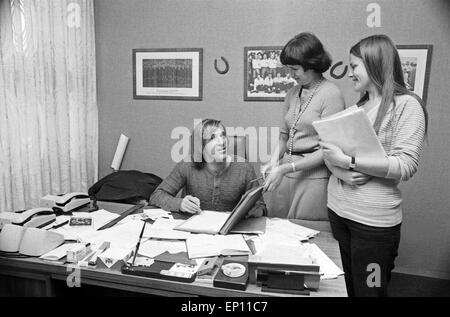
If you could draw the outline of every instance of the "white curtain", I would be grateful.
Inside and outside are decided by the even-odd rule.
[[[30,208],[39,206],[39,198],[47,194],[57,194],[75,191],[86,191],[97,180],[98,170],[98,114],[96,94],[95,40],[93,0],[0,0],[0,211],[9,211]]]

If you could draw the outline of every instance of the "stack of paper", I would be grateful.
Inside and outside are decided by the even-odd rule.
[[[344,153],[351,156],[357,156],[361,155],[375,157],[382,157],[386,156],[385,152],[364,110],[364,109],[353,106],[326,118],[313,122],[312,125],[316,130],[321,140],[336,145],[341,148]]]
[[[190,259],[223,255],[225,256],[230,255],[247,255],[252,253],[242,235],[236,235],[232,234],[228,235],[219,235],[197,234],[195,235],[191,235],[186,241],[187,250]]]

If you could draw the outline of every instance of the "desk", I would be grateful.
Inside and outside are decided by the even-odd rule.
[[[260,287],[250,283],[245,291],[217,288],[212,285],[212,280],[197,280],[193,283],[184,283],[180,282],[126,275],[105,269],[80,268],[81,287],[88,285],[131,292],[161,296],[215,296],[226,297],[279,296],[283,297],[292,295],[265,292],[261,292]],[[36,258],[6,258],[0,257],[0,296],[11,296],[7,293],[13,281],[16,295],[37,296],[54,296],[59,294],[55,291],[55,282],[64,283],[72,272],[66,265],[46,262]],[[311,297],[338,297],[347,296],[344,276],[340,276],[336,279],[330,280],[322,280],[318,291],[309,293]],[[342,268],[338,244],[329,232],[322,232],[310,241],[316,243],[338,266]],[[117,206],[124,211],[128,205],[111,205],[99,203],[100,208],[104,208],[110,211],[117,211]]]

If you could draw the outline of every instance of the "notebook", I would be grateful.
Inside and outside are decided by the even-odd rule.
[[[186,231],[196,233],[221,234],[225,235],[238,223],[242,220],[260,198],[263,190],[263,186],[259,186],[249,190],[243,195],[238,203],[231,212],[213,211],[204,210],[200,213],[193,216],[178,226],[173,229],[177,230]]]

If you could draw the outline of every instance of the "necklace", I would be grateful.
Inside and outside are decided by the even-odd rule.
[[[300,91],[296,98],[296,102],[295,107],[293,114],[293,119],[294,119],[289,131],[289,153],[288,162],[292,162],[292,157],[294,138],[296,131],[297,131],[296,126],[300,118],[306,110],[310,103],[312,99],[318,90],[324,78],[322,76],[317,83],[316,82],[315,87],[313,91],[309,96],[302,109],[301,105],[300,96],[303,90],[303,87],[301,87]],[[299,110],[296,109],[299,108]]]

